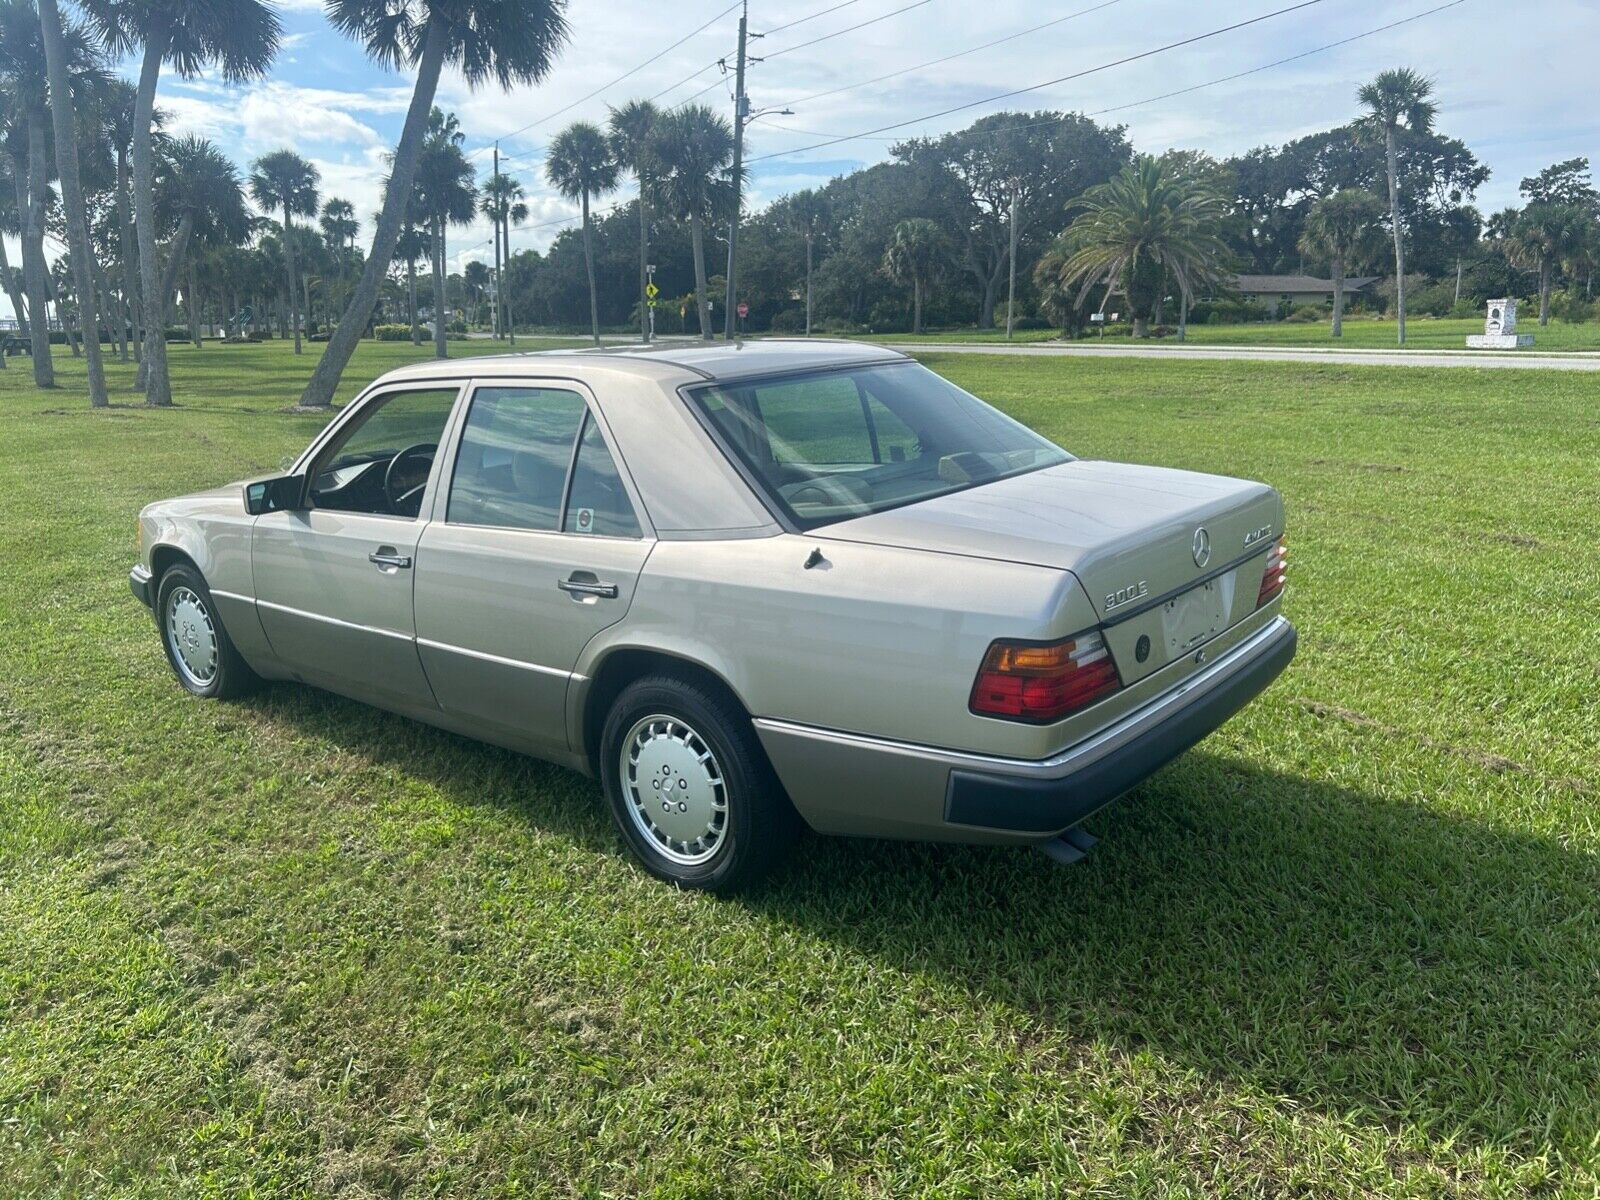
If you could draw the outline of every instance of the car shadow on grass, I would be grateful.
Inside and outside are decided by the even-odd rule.
[[[1012,1009],[1031,1042],[1058,1048],[1062,1071],[1071,1070],[1073,1043],[1096,1042],[1128,1055],[1146,1050],[1198,1073],[1203,1084],[1237,1085],[1357,1122],[1412,1128],[1456,1146],[1593,1164],[1600,1102],[1600,857],[1514,829],[1282,772],[1202,748],[1185,756],[1087,823],[1104,840],[1082,863],[1062,868],[1034,850],[808,838],[775,880],[732,903],[905,974],[935,973],[983,1002]],[[590,853],[624,857],[595,783],[572,772],[287,684],[250,703],[309,728],[345,749],[426,779],[457,804],[498,806]],[[1538,787],[1525,778],[1484,776],[1494,788]]]
[[[817,840],[753,906],[904,972],[936,972],[1026,1018],[1035,1038],[1099,1041],[1127,1054],[1147,1049],[1212,1081],[1229,1081],[1362,1122],[1409,1126],[1455,1144],[1534,1156],[1552,1147],[1563,1160],[1595,1167],[1600,1094],[1600,858],[1549,840],[1196,750],[1087,823],[1104,840],[1084,861],[1064,869],[1036,852]]]

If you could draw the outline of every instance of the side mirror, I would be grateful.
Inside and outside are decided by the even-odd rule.
[[[255,516],[276,511],[294,510],[303,508],[304,476],[290,475],[245,484],[244,501],[247,514]]]

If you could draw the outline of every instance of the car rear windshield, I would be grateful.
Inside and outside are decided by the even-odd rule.
[[[890,509],[1069,461],[1068,453],[918,364],[901,363],[850,368],[699,388],[688,394],[725,446],[745,468],[769,499],[802,530]]]

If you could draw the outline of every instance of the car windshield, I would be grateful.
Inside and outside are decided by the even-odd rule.
[[[730,452],[741,462],[767,497],[802,530],[890,509],[1071,460],[1067,452],[918,364],[900,362],[699,388],[688,394]]]

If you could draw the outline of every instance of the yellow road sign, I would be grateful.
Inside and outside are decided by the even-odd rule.
[[[653,299],[659,295],[659,287],[652,282],[649,282],[646,287],[645,292],[648,298]]]

